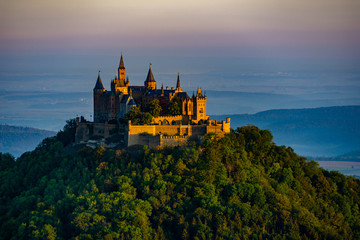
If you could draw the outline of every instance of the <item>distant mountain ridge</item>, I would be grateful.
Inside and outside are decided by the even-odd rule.
[[[333,157],[320,157],[310,158],[317,161],[341,161],[356,162],[360,162],[360,150],[356,151],[354,151],[341,155]]]
[[[33,150],[44,138],[49,137],[56,135],[56,132],[52,131],[38,129],[36,128],[16,126],[12,126],[4,124],[0,124],[0,152],[8,152],[17,157],[23,153],[27,151]]]
[[[299,154],[310,156],[326,156],[331,157],[351,152],[360,150],[360,106],[357,105],[353,106],[342,106],[315,108],[295,109],[287,109],[269,110],[253,114],[242,114],[230,115],[232,128],[249,124],[255,125],[263,129],[269,129],[273,134],[275,143],[293,147]],[[213,116],[216,119],[222,119],[225,115]]]

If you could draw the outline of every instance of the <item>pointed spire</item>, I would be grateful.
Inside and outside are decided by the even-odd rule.
[[[177,82],[176,89],[180,89],[180,82],[179,71],[178,73]]]
[[[161,91],[161,95],[164,95],[164,88],[162,83]]]
[[[120,64],[119,65],[119,69],[125,69],[124,65],[123,56],[121,52]]]
[[[100,90],[104,89],[100,75],[100,71],[99,71],[97,80],[96,85],[95,84],[94,90]]]
[[[204,97],[206,97],[206,91],[204,91]]]
[[[130,91],[129,89],[129,94],[132,98],[132,88],[129,87]]]
[[[148,74],[146,80],[146,82],[155,82],[155,81],[151,68],[151,62],[150,64]]]

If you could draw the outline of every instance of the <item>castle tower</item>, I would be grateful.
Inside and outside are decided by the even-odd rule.
[[[118,72],[118,76],[117,80],[116,77],[111,83],[111,91],[114,92],[120,92],[126,95],[127,93],[128,95],[129,80],[128,76],[126,79],[125,74],[126,70],[124,64],[124,62],[122,54],[121,53],[120,64],[119,62]]]
[[[121,53],[120,64],[119,62],[118,73],[118,78],[120,81],[120,82],[124,81],[125,83],[125,70],[126,70],[125,68],[122,54]]]
[[[207,120],[206,109],[206,102],[207,100],[206,93],[203,95],[202,91],[199,87],[196,94],[196,96],[193,96],[194,118],[195,121],[206,120]]]
[[[153,75],[151,68],[151,64],[150,63],[148,74],[146,79],[144,83],[144,84],[147,89],[155,90],[156,88],[156,82]]]
[[[93,90],[94,102],[94,122],[100,122],[101,120],[101,116],[104,111],[104,106],[102,96],[105,91],[105,89],[103,86],[102,81],[100,75],[100,71],[99,71],[97,80],[95,86]]]

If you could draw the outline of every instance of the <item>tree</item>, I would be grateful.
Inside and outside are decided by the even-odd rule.
[[[132,108],[131,109],[127,114],[126,113],[125,120],[131,120],[132,124],[136,125],[151,124],[153,119],[153,117],[150,113],[146,112],[141,112],[140,107],[141,106],[137,106]]]
[[[162,107],[160,105],[160,101],[157,99],[152,100],[150,103],[147,104],[146,108],[146,112],[150,113],[153,117],[157,117],[160,116],[160,115],[162,111]]]
[[[0,171],[2,171],[12,167],[15,165],[15,159],[11,154],[7,153],[1,153],[0,151]]]
[[[75,142],[76,125],[76,121],[75,119],[71,119],[66,121],[66,125],[64,127],[62,131],[59,131],[56,137],[58,141],[62,142],[64,146],[65,146],[71,143]]]
[[[181,105],[182,107],[181,101],[178,97],[174,97],[170,102],[168,108],[167,114],[170,116],[172,116],[181,115],[182,109]]]

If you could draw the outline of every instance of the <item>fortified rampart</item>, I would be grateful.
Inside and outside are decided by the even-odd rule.
[[[209,120],[207,124],[197,125],[156,125],[158,124],[150,125],[133,125],[129,120],[127,127],[127,146],[129,146],[143,143],[144,142],[150,142],[149,146],[164,145],[174,145],[185,142],[191,137],[195,137],[198,138],[208,133],[214,133],[221,137],[230,132],[230,117],[220,123],[213,120]],[[153,138],[153,140],[149,139]]]
[[[214,120],[209,120],[206,124],[198,125],[181,125],[183,124],[175,125],[161,125],[157,124],[145,125],[133,125],[130,121],[126,124],[95,123],[91,122],[81,121],[77,117],[77,126],[75,139],[78,144],[90,140],[108,139],[117,135],[117,140],[127,146],[138,145],[149,145],[150,147],[161,146],[170,146],[182,144],[186,142],[191,138],[199,138],[207,133],[214,133],[221,137],[230,132],[230,118],[227,118],[226,121],[218,122]],[[168,119],[169,118],[165,118],[161,121]]]

